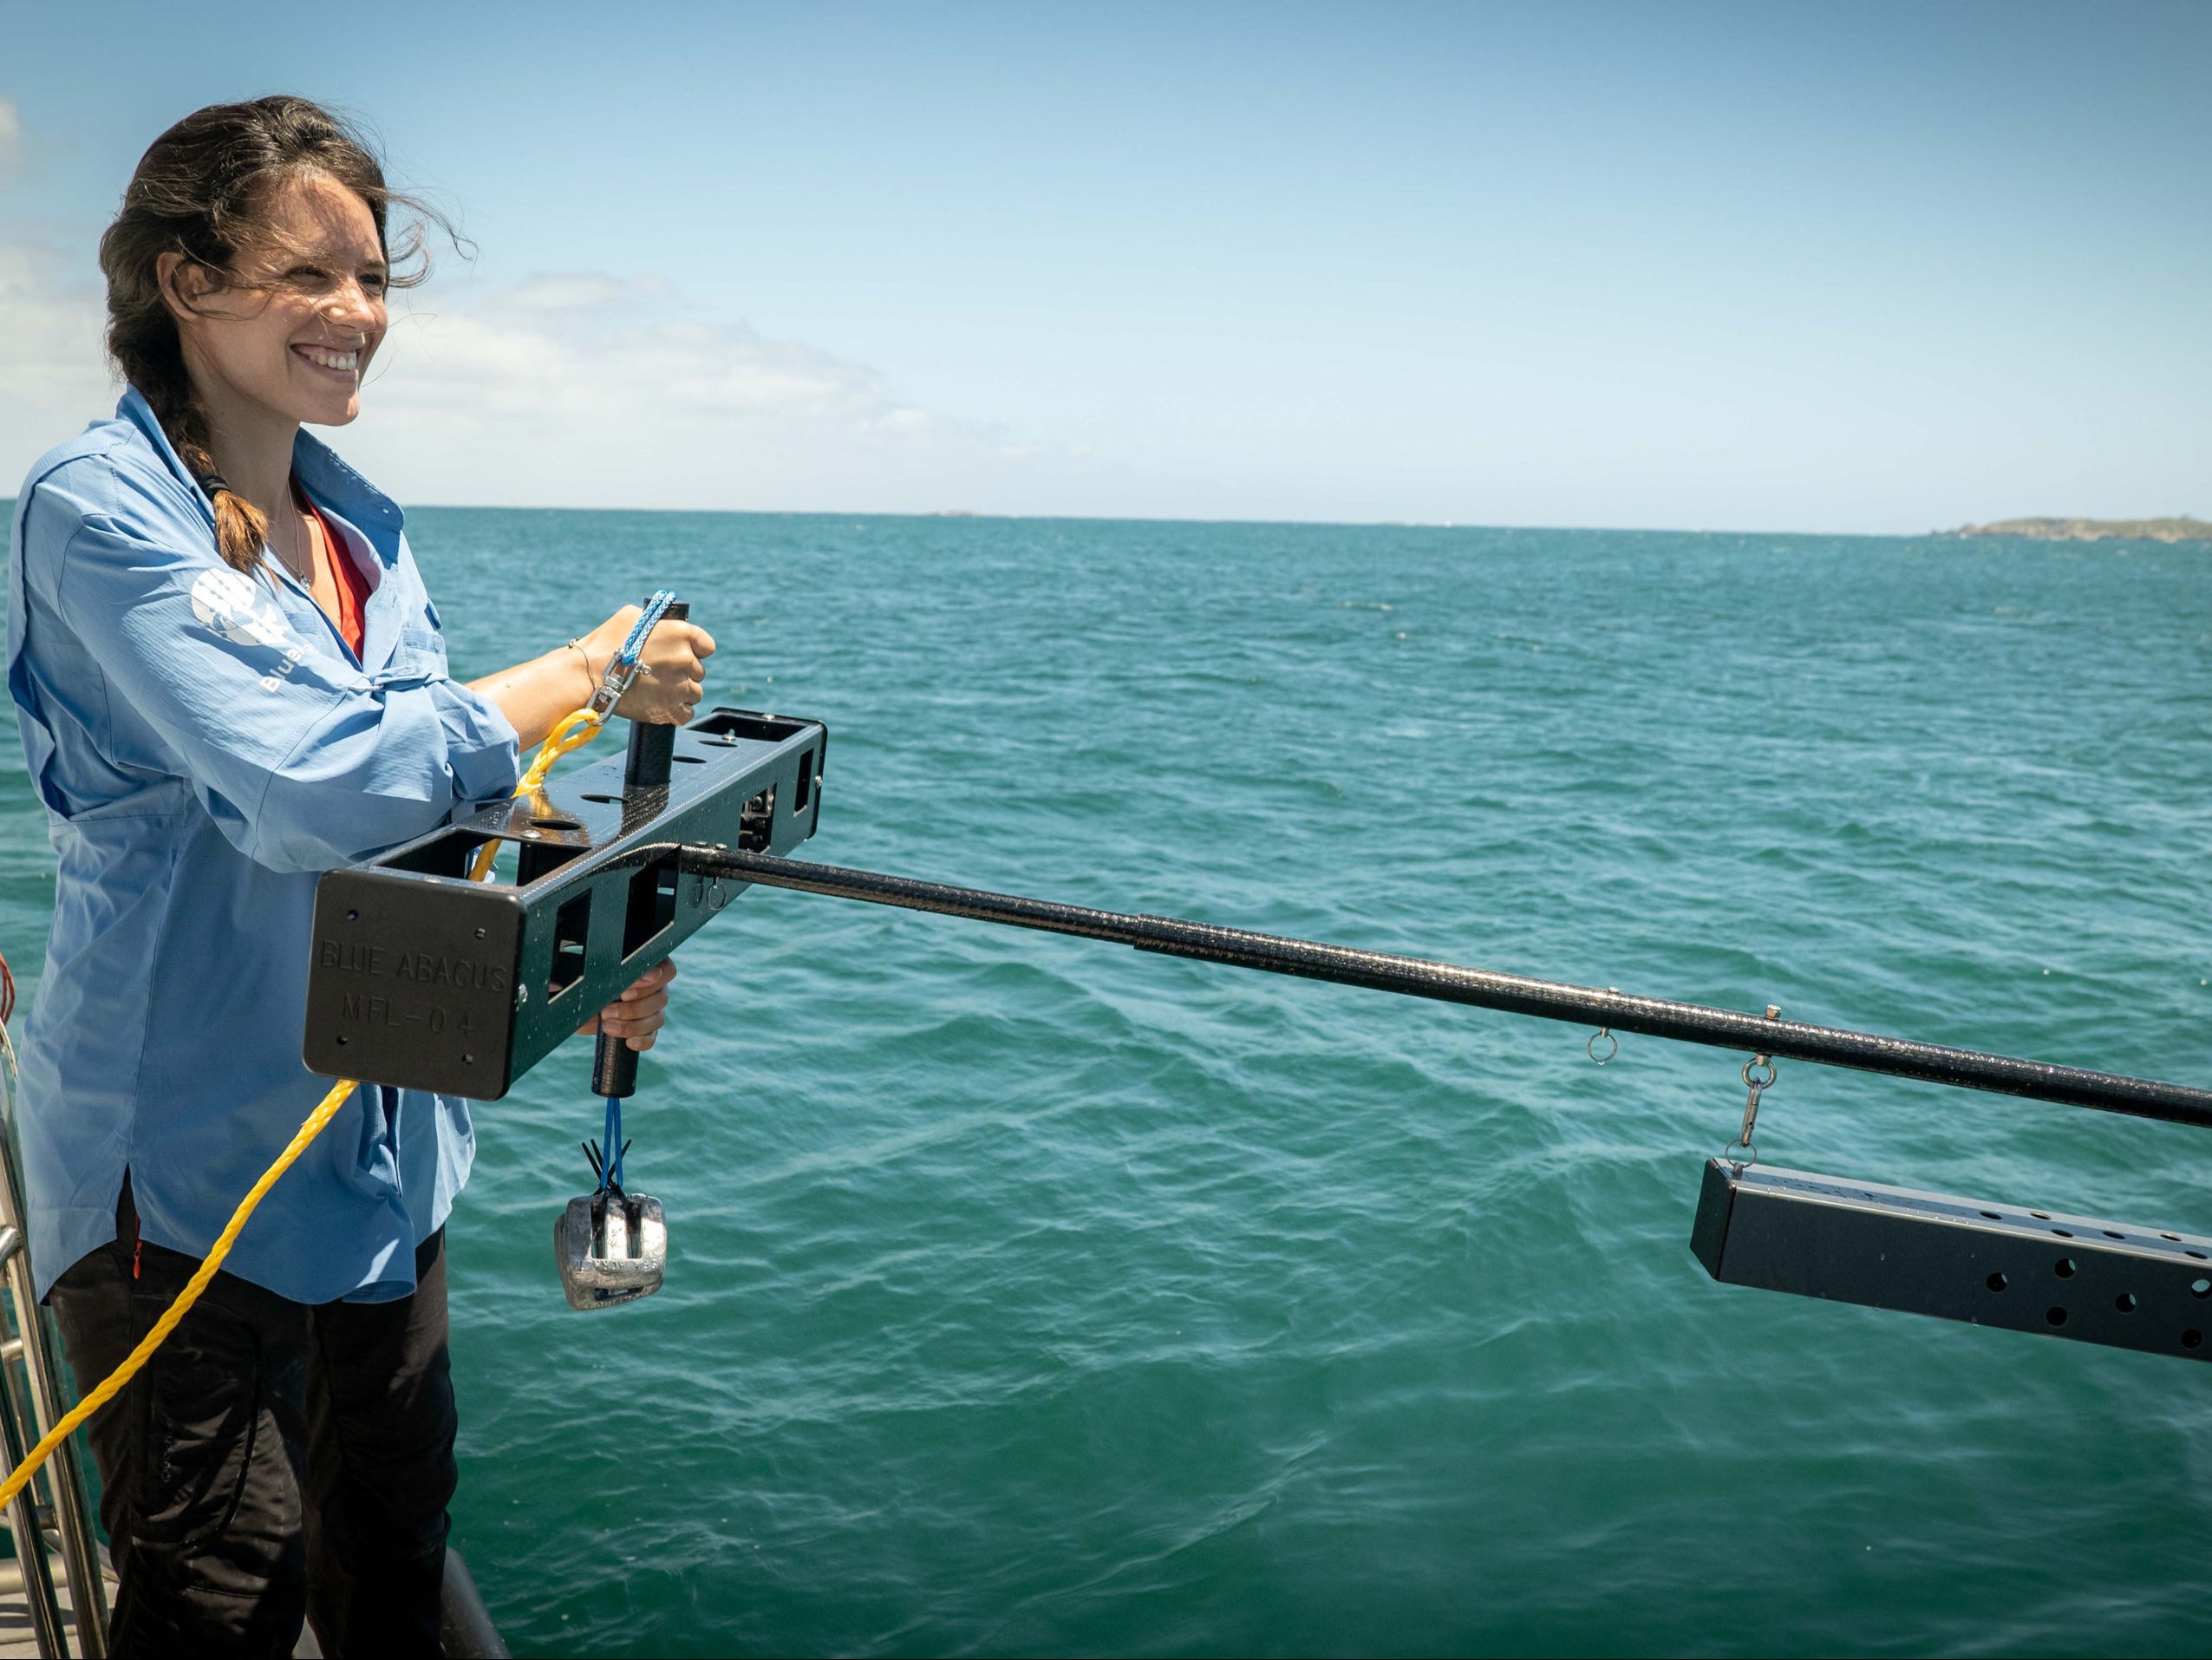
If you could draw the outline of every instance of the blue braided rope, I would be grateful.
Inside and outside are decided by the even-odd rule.
[[[620,1097],[606,1096],[602,1160],[602,1192],[620,1186],[622,1168],[622,1109]]]
[[[616,661],[626,666],[636,663],[641,655],[650,632],[664,617],[676,596],[673,590],[663,589],[656,591],[647,604],[617,655]]]

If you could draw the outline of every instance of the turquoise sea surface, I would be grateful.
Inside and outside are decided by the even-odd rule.
[[[554,1216],[591,1182],[577,1143],[599,1128],[581,1039],[478,1114],[480,1163],[450,1230],[463,1475],[454,1535],[518,1653],[2202,1653],[2212,1647],[2212,1369],[2173,1360],[1715,1285],[1687,1247],[1701,1163],[1737,1127],[1742,1055],[1630,1037],[1601,1069],[1576,1029],[761,889],[683,950],[674,1027],[643,1067],[629,1175],[668,1206],[672,1270],[657,1298],[591,1317],[566,1310],[550,1262]],[[802,857],[1121,909],[1151,911],[2189,1082],[2212,1082],[2212,551],[2130,543],[422,509],[409,527],[465,675],[548,648],[664,583],[719,637],[709,701],[825,718],[832,729],[821,830]],[[1785,1062],[1761,1113],[1762,1156],[1782,1164],[2192,1231],[2212,1230],[2212,1140],[2189,1130]],[[0,946],[33,990],[52,889],[44,829],[10,740],[0,798]]]

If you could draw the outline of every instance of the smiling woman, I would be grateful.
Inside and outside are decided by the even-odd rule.
[[[36,461],[17,500],[10,589],[9,687],[59,861],[49,960],[23,1045],[19,1120],[35,1279],[51,1298],[81,1383],[111,1375],[199,1268],[233,1206],[330,1084],[304,1069],[297,1046],[314,891],[323,870],[419,834],[516,784],[518,750],[588,700],[637,610],[473,685],[456,683],[397,507],[303,428],[354,422],[364,370],[386,333],[392,195],[369,147],[313,103],[283,96],[199,110],[150,147],[102,243],[112,354],[130,383],[117,413]],[[330,1653],[435,1653],[455,1426],[447,1357],[442,1228],[473,1154],[466,1102],[426,1093],[363,1086],[268,1199],[156,1358],[89,1421],[117,1572],[114,1650],[290,1654],[305,1615]],[[693,624],[660,626],[619,715],[662,724],[688,721],[714,643]],[[591,1023],[643,1049],[663,1024],[672,965],[662,964]],[[414,237],[401,250],[410,279],[421,274]]]
[[[210,490],[224,559],[244,572],[257,569],[264,541],[297,552],[304,534],[290,497],[289,455],[278,454],[278,477],[227,480],[212,456],[219,430],[227,449],[265,458],[271,447],[251,441],[294,408],[293,422],[344,425],[358,415],[361,376],[385,334],[388,290],[427,274],[419,223],[401,253],[416,265],[395,278],[387,237],[393,195],[372,153],[323,110],[304,100],[279,98],[201,110],[177,125],[150,150],[132,181],[124,210],[101,240],[101,263],[109,287],[109,349],[131,383],[144,393],[185,462]]]

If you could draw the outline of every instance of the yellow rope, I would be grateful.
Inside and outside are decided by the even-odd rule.
[[[55,1450],[127,1382],[171,1334],[212,1281],[251,1216],[270,1190],[333,1118],[357,1087],[356,1080],[339,1082],[302,1125],[290,1144],[247,1193],[185,1288],[125,1361],[49,1432],[0,1487],[0,1508],[14,1498]]]
[[[0,1509],[15,1498],[55,1450],[97,1410],[113,1398],[147,1363],[206,1291],[262,1199],[340,1110],[359,1084],[357,1080],[339,1081],[303,1122],[290,1143],[243,1199],[199,1266],[169,1307],[126,1359],[43,1436],[0,1487]],[[541,788],[556,761],[591,741],[604,721],[587,707],[561,719],[541,746],[515,794],[523,796]],[[472,876],[481,880],[488,872],[500,843],[488,840],[478,858]],[[24,1311],[23,1318],[35,1317],[35,1311]]]
[[[604,717],[587,707],[575,711],[556,723],[543,743],[514,793],[517,797],[528,796],[541,788],[554,763],[563,756],[591,742],[604,722]],[[471,880],[485,880],[489,875],[501,843],[495,839],[487,840],[479,853],[471,871]]]

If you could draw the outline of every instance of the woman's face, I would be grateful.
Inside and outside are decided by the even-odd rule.
[[[357,416],[362,376],[387,330],[387,264],[370,210],[362,198],[323,173],[295,174],[273,189],[265,207],[270,237],[238,256],[233,281],[219,287],[176,254],[163,255],[160,275],[178,324],[188,367],[214,406],[244,402],[285,421],[337,427]]]

